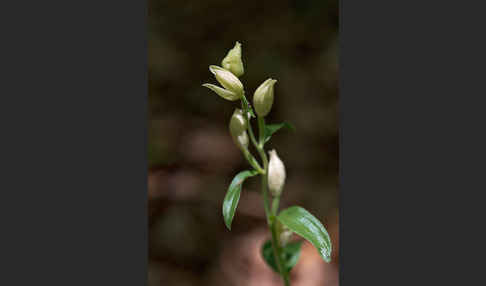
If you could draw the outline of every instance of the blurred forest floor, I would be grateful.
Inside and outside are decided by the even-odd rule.
[[[148,60],[149,84],[149,176],[148,180],[149,224],[149,285],[226,285],[282,285],[277,275],[263,262],[259,252],[260,247],[269,236],[265,220],[258,179],[251,178],[245,182],[231,232],[224,227],[221,205],[228,186],[235,174],[249,167],[228,133],[229,118],[238,104],[226,101],[200,85],[204,83],[217,83],[207,67],[212,64],[219,65],[228,50],[239,40],[242,44],[245,73],[241,78],[250,102],[257,86],[269,77],[276,78],[274,106],[266,121],[270,123],[287,121],[295,125],[296,131],[282,130],[275,134],[269,142],[267,149],[276,148],[286,167],[288,176],[281,203],[281,208],[297,204],[307,209],[323,222],[330,233],[333,245],[333,259],[331,264],[323,263],[313,246],[305,242],[300,259],[291,273],[292,285],[338,286],[338,207],[339,203],[338,186],[338,1],[296,1],[174,1],[149,0],[149,56]]]

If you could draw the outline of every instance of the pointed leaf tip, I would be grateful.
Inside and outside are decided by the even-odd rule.
[[[306,239],[316,247],[324,261],[329,263],[331,260],[331,255],[332,247],[330,238],[325,228],[319,220],[302,207],[294,206],[281,211],[277,218],[280,222],[286,226],[291,230]]]
[[[231,226],[240,197],[243,182],[248,178],[254,176],[258,174],[258,172],[254,170],[247,170],[239,173],[234,177],[228,189],[224,199],[222,209],[224,221],[227,228],[231,231]]]

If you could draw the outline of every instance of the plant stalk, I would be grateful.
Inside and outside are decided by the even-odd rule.
[[[280,196],[273,199],[271,209],[270,206],[268,188],[268,159],[264,149],[265,122],[263,117],[258,116],[259,140],[257,141],[251,126],[249,118],[248,119],[245,114],[245,119],[247,120],[248,130],[252,143],[257,150],[263,163],[263,170],[256,168],[262,176],[262,193],[264,204],[264,208],[269,229],[271,233],[271,242],[274,256],[279,272],[283,279],[285,286],[290,286],[290,283],[288,275],[284,268],[281,255],[282,249],[280,245],[278,234],[277,225],[275,218],[277,214],[279,206]],[[246,115],[248,111],[242,101],[242,107]],[[257,162],[250,162],[255,168],[255,164],[259,167]],[[252,155],[248,152],[247,157]],[[248,157],[246,158],[250,161]]]
[[[277,214],[279,202],[279,197],[275,198],[272,203],[272,208],[270,209],[268,190],[267,186],[268,184],[268,159],[266,155],[263,147],[264,143],[264,127],[265,125],[263,117],[258,117],[259,135],[259,143],[255,146],[258,151],[263,162],[263,166],[264,172],[262,175],[262,193],[264,204],[264,208],[270,232],[271,232],[271,240],[274,256],[279,272],[282,277],[284,281],[284,286],[290,286],[290,283],[288,275],[283,266],[283,262],[281,256],[281,249],[278,235],[276,219],[275,218]]]
[[[258,144],[254,135],[252,127],[250,123],[250,120],[247,115],[250,111],[247,109],[251,109],[251,107],[246,108],[245,103],[244,105],[242,100],[241,105],[242,103],[242,108],[244,112],[245,116],[244,116],[247,123],[250,138],[254,146],[258,149]],[[265,172],[260,166],[260,165],[253,156],[248,150],[244,150],[244,154],[248,162],[261,174]]]
[[[241,149],[245,157],[252,167],[256,170],[261,174],[265,173],[264,172],[264,171],[260,166],[258,162],[253,156],[247,149],[241,148],[243,149]]]

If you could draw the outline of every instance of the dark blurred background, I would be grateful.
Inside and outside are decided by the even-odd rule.
[[[310,244],[304,243],[300,260],[291,273],[292,285],[338,285],[338,27],[338,1],[297,0],[291,1],[171,1],[149,0],[148,46],[149,90],[149,138],[148,142],[149,174],[148,202],[149,206],[149,285],[281,285],[279,278],[264,263],[259,254],[260,245],[269,237],[259,190],[259,180],[252,178],[245,182],[231,233],[225,228],[221,212],[221,205],[228,186],[236,173],[249,167],[240,152],[233,144],[227,128],[230,116],[239,103],[226,101],[200,84],[217,82],[207,68],[211,64],[220,65],[223,58],[236,41],[241,42],[245,72],[241,79],[251,103],[254,90],[269,77],[276,78],[274,107],[266,119],[268,123],[290,122],[296,127],[295,132],[284,129],[275,134],[267,145],[267,149],[276,148],[287,169],[287,179],[281,203],[282,208],[296,204],[303,206],[321,220],[329,231],[333,244],[333,260],[331,264],[325,264]]]

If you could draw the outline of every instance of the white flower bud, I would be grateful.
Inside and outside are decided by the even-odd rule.
[[[246,131],[248,126],[247,121],[244,116],[242,110],[237,108],[234,112],[230,120],[230,126],[229,124],[231,134],[237,135],[241,133],[242,132]]]
[[[241,109],[235,109],[235,110],[230,120],[229,126],[230,132],[231,135],[236,145],[241,149],[247,149],[249,144],[249,139],[248,135],[246,131],[247,127],[248,127],[247,122],[244,117],[243,112]]]
[[[281,193],[284,186],[285,181],[286,177],[286,173],[284,164],[278,156],[276,150],[272,150],[268,152],[270,157],[268,168],[268,184],[269,190],[273,196],[280,196]]]
[[[240,97],[235,93],[231,91],[227,90],[215,85],[206,83],[202,85],[210,89],[223,98],[227,100],[234,101],[239,99]]]
[[[277,81],[273,79],[268,79],[260,85],[256,90],[254,94],[253,101],[256,112],[259,116],[263,117],[267,115],[270,111],[273,104],[274,96],[274,85]]]
[[[281,241],[281,246],[285,246],[290,240],[292,238],[293,232],[285,226],[283,226],[280,233],[279,238],[280,243]]]
[[[291,239],[293,235],[293,232],[286,226],[277,220],[276,223],[277,223],[276,228],[276,232],[278,236],[280,244],[280,246],[284,247],[284,246],[288,244],[288,243]]]
[[[234,47],[234,48],[230,50],[226,56],[222,61],[222,67],[230,71],[235,75],[239,77],[244,74],[244,70],[243,63],[241,57],[242,54],[241,49],[241,44],[237,41]]]
[[[236,136],[236,139],[235,139],[238,146],[243,149],[247,149],[249,144],[249,138],[246,131],[244,133],[243,131],[240,135]]]
[[[234,74],[227,70],[218,66],[212,65],[208,68],[215,76],[216,80],[226,89],[240,96],[243,94],[243,85],[241,82]]]

